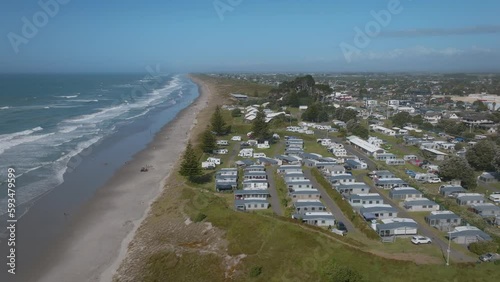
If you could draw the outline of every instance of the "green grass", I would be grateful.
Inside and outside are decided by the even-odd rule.
[[[287,191],[286,184],[282,176],[277,173],[277,170],[274,170],[274,178],[275,180],[277,193],[279,198],[282,209],[284,212],[284,216],[287,217],[291,217],[292,213],[293,213],[293,209],[287,195],[288,195]]]

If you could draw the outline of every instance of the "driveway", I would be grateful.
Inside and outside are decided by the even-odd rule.
[[[316,179],[312,174],[310,170],[304,170],[304,175],[309,178],[314,187],[318,189],[321,195],[323,201],[325,205],[332,213],[336,221],[340,221],[344,223],[349,233],[355,233],[359,232],[354,226],[350,220],[344,215],[339,207],[335,203],[328,194],[321,184],[320,185]]]
[[[271,166],[266,168],[267,179],[270,187],[269,192],[271,196],[270,198],[271,204],[271,208],[273,209],[274,213],[280,216],[283,216],[283,212],[280,201],[277,191],[276,186],[276,182],[274,178],[274,169],[275,171],[277,167]]]

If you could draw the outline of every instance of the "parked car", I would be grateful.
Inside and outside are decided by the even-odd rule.
[[[337,229],[339,229],[339,230],[347,232],[347,229],[344,223],[340,221],[338,222],[337,223]]]
[[[493,261],[500,260],[500,255],[496,253],[488,253],[483,255],[482,255],[478,258],[483,262],[488,262]]]
[[[412,243],[417,245],[422,244],[428,244],[432,243],[432,240],[430,238],[422,236],[413,236],[411,240]]]
[[[437,178],[431,178],[424,182],[425,183],[432,183],[430,184],[435,183],[441,183],[441,179],[436,177]]]

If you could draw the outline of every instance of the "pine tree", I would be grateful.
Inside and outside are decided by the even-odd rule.
[[[210,129],[211,128],[207,128],[203,133],[201,137],[201,148],[203,152],[207,153],[211,153],[214,151],[213,150],[217,149],[217,142],[216,138]]]
[[[191,142],[188,142],[186,149],[184,153],[183,160],[181,164],[180,172],[179,173],[183,176],[191,177],[200,175],[202,172],[201,166],[197,157],[194,149],[192,146]]]
[[[217,135],[221,136],[227,134],[228,129],[225,122],[221,112],[221,110],[219,106],[217,106],[212,116],[211,121],[211,125],[212,129]]]
[[[262,110],[260,110],[257,114],[255,119],[254,119],[252,128],[253,134],[255,138],[260,140],[269,139],[270,137],[269,128],[269,124],[265,122],[266,116]]]

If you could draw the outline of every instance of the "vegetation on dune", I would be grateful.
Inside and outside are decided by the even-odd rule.
[[[455,156],[450,158],[449,158],[441,163],[439,172],[439,176],[443,178],[443,180],[447,181],[457,179],[461,180],[463,186],[469,189],[473,189],[477,187],[476,179],[475,174],[472,168],[468,163],[466,159],[461,157]]]
[[[272,135],[269,130],[269,124],[270,123],[266,122],[266,117],[265,113],[261,110],[259,110],[252,124],[252,134],[253,138],[254,138],[261,141],[271,139]]]
[[[215,132],[216,135],[221,136],[228,134],[231,130],[231,126],[227,124],[221,112],[221,110],[220,106],[217,106],[212,116],[211,121],[211,128],[213,132]]]
[[[189,177],[193,177],[198,176],[202,174],[202,169],[200,164],[199,159],[190,141],[189,141],[186,147],[186,149],[184,153],[179,173],[183,176]]]
[[[207,128],[202,134],[201,138],[201,142],[200,146],[201,148],[204,153],[212,153],[216,148],[217,150],[217,140],[210,128]]]

